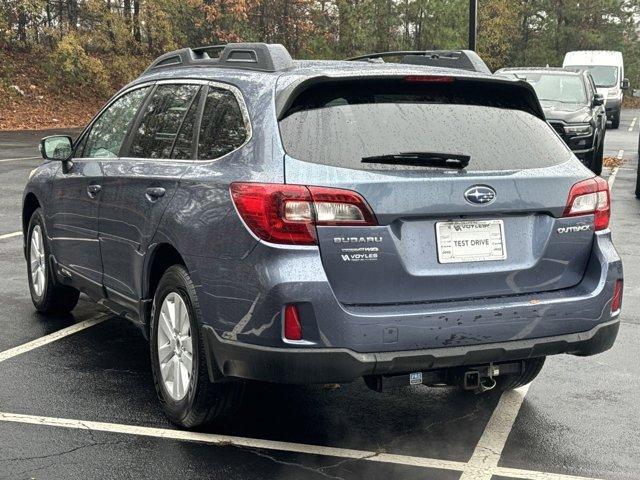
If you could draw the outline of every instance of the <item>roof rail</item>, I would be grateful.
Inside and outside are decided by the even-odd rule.
[[[420,50],[416,51],[394,51],[373,53],[347,59],[354,61],[372,61],[377,62],[387,57],[402,57],[400,63],[416,65],[425,65],[437,67],[460,69],[474,71],[487,74],[491,74],[491,72],[483,60],[474,51],[468,50]]]
[[[161,55],[146,69],[145,73],[164,67],[189,66],[201,66],[245,69],[269,72],[273,72],[287,69],[293,67],[293,61],[287,49],[282,44],[250,43],[228,43],[230,44],[205,46],[194,48],[184,48]]]

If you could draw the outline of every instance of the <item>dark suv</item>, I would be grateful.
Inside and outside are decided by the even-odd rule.
[[[496,71],[496,75],[510,75],[529,82],[535,89],[548,122],[553,127],[581,161],[597,175],[601,173],[603,164],[604,142],[607,121],[603,96],[598,93],[590,73],[584,69],[579,69],[548,67],[519,67],[517,68],[506,68]]]
[[[163,408],[173,422],[189,428],[231,413],[239,406],[245,379],[296,384],[342,383],[362,378],[376,391],[391,385],[459,385],[468,391],[518,387],[534,379],[549,354],[591,355],[610,348],[617,334],[622,291],[622,264],[610,240],[608,184],[582,165],[549,126],[532,87],[528,83],[462,70],[356,61],[294,61],[281,45],[234,44],[171,52],[157,59],[142,76],[116,94],[73,144],[68,136],[47,137],[40,143],[45,162],[33,172],[25,189],[23,213],[25,248],[33,304],[43,313],[70,312],[82,292],[137,324],[149,339],[154,379]]]

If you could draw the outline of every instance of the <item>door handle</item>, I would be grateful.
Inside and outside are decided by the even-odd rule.
[[[101,190],[101,185],[96,184],[92,184],[87,186],[87,193],[89,197],[94,198]]]
[[[165,195],[165,189],[161,187],[150,187],[152,188],[147,188],[146,193],[147,198],[151,201],[154,201],[161,197]]]

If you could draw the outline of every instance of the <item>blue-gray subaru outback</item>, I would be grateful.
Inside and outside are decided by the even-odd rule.
[[[396,65],[369,58],[362,61],[293,61],[282,45],[232,44],[221,47],[188,48],[165,54],[107,104],[74,143],[66,136],[47,137],[40,143],[45,162],[33,171],[24,193],[23,223],[31,296],[38,312],[65,314],[75,307],[80,291],[140,326],[149,339],[155,385],[164,410],[173,423],[190,428],[232,413],[239,405],[247,380],[300,384],[345,383],[362,377],[373,390],[400,385],[456,385],[470,391],[513,388],[531,382],[551,354],[591,355],[611,348],[618,331],[623,271],[609,232],[610,200],[607,182],[585,169],[546,121],[534,91],[527,83],[466,70],[420,65],[415,52]]]

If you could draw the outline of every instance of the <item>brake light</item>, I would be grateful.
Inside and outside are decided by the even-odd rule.
[[[286,305],[284,313],[284,337],[288,340],[292,340],[296,341],[302,339],[302,329],[299,317],[297,306],[289,304],[291,305]]]
[[[609,226],[610,212],[610,196],[608,182],[600,177],[595,177],[590,179],[579,182],[572,186],[563,216],[567,217],[591,214],[594,214],[594,228],[596,231],[605,229]]]
[[[404,77],[406,82],[412,82],[435,83],[450,83],[455,81],[455,77],[449,76],[424,75],[410,75]]]
[[[324,225],[355,226],[378,225],[375,217],[367,203],[360,195],[353,191],[322,187],[282,184],[238,183],[232,183],[230,189],[232,198],[241,217],[253,233],[261,239],[272,243],[302,245],[312,245],[317,243],[315,226]]]
[[[619,313],[621,306],[622,297],[623,289],[623,280],[617,280],[615,285],[614,292],[611,302],[611,314],[613,315]]]

